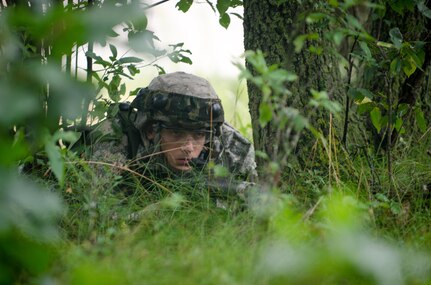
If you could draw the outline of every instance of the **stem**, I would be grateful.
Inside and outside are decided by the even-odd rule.
[[[392,142],[392,80],[390,80],[388,86],[388,94],[387,98],[388,110],[388,121],[387,142],[387,162],[388,173],[389,183],[389,193],[393,193],[393,183],[392,162],[391,148]]]
[[[80,125],[83,130],[85,126],[86,126],[88,113],[89,103],[90,105],[89,98],[84,98],[82,113],[82,115]],[[93,64],[92,58],[88,56],[86,57],[87,63],[87,77],[86,79],[89,84],[93,83],[92,82]],[[88,45],[88,52],[93,52],[93,42],[89,42]],[[91,9],[94,4],[94,0],[88,0],[88,7]]]
[[[147,10],[155,7],[166,2],[171,1],[169,0],[162,0],[160,1],[155,3],[147,6],[147,7],[144,8],[144,10]]]
[[[330,113],[330,120],[329,125],[330,123],[329,130],[329,141],[328,158],[328,181],[330,188],[331,186],[332,180],[331,182],[332,174],[331,176],[332,162],[332,113]]]
[[[348,60],[349,64],[348,76],[347,80],[346,91],[346,105],[345,114],[344,127],[342,140],[342,144],[346,147],[347,147],[347,136],[349,120],[350,99],[348,92],[349,91],[352,77],[353,65],[353,61],[352,54],[357,42],[358,37],[355,37],[350,51]]]

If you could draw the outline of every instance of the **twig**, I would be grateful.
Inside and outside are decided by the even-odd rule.
[[[142,10],[147,10],[153,8],[166,2],[171,1],[169,0],[163,0],[158,2],[157,2],[153,4],[149,5]]]
[[[343,145],[347,148],[347,136],[349,120],[350,100],[350,98],[348,94],[350,87],[352,77],[353,67],[353,65],[354,67],[352,54],[356,45],[358,38],[359,37],[355,37],[350,51],[348,60],[349,64],[348,77],[346,88],[346,106],[345,110],[344,127],[342,141]]]
[[[308,220],[315,211],[316,209],[323,199],[322,195],[318,200],[315,205],[306,212],[302,218],[302,221]]]

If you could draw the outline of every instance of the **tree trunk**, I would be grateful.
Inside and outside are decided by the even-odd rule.
[[[266,0],[244,0],[244,42],[245,50],[263,50],[268,65],[277,64],[282,68],[295,72],[300,78],[288,88],[293,93],[286,103],[287,106],[294,107],[301,111],[305,111],[310,98],[310,89],[320,90],[326,90],[332,98],[339,98],[339,78],[338,67],[335,63],[333,58],[327,54],[316,55],[310,52],[305,48],[299,53],[295,53],[293,42],[296,36],[311,32],[309,26],[305,26],[305,22],[299,19],[301,14],[311,9],[314,1],[303,1],[299,6],[296,1],[288,1],[280,5],[276,5],[276,1]],[[259,106],[261,102],[261,94],[257,87],[248,81],[249,106],[252,120],[254,143],[256,150],[264,151],[271,156],[277,143],[274,137],[276,127],[270,122],[264,129],[259,126]],[[307,150],[314,143],[310,136],[306,136],[301,139],[296,150],[296,156],[300,162],[306,161],[310,154]],[[329,116],[321,114],[303,114],[309,117],[310,121],[313,126],[325,132],[328,128]],[[247,68],[251,70],[251,66],[246,62]],[[316,28],[313,32],[322,33]]]

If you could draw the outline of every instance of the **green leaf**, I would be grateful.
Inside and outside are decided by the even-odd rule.
[[[125,83],[122,83],[120,86],[120,90],[119,94],[121,95],[125,95],[126,91],[126,87]]]
[[[370,50],[366,42],[362,41],[360,41],[359,44],[367,59],[371,59],[372,57],[372,55]]]
[[[411,57],[408,57],[408,58],[402,61],[403,72],[409,77],[416,71],[417,67],[414,61]]]
[[[177,2],[176,6],[180,11],[184,12],[184,13],[188,11],[193,3],[193,0],[181,0]]]
[[[408,0],[398,0],[396,1],[388,1],[389,4],[393,10],[402,15],[404,14],[404,10],[406,9],[412,12],[416,1]]]
[[[358,88],[353,88],[353,87],[348,90],[348,96],[354,100],[357,101],[361,101],[363,100],[365,96],[358,91]]]
[[[403,38],[403,36],[400,31],[399,28],[392,28],[389,33],[390,37],[391,40],[395,47],[395,48],[399,50],[402,46]]]
[[[143,59],[136,57],[122,57],[124,58],[120,58],[118,61],[119,64],[132,63],[139,63],[143,61]]]
[[[159,75],[166,74],[166,73],[165,69],[161,66],[157,64],[153,64],[153,65],[157,70]]]
[[[186,200],[183,195],[182,195],[179,193],[172,193],[171,195],[167,197],[160,201],[160,204],[165,207],[175,209],[181,206]]]
[[[382,125],[381,126],[382,121],[382,117],[380,109],[377,107],[375,107],[370,113],[371,120],[374,127],[376,128],[377,132],[380,132]]]
[[[221,17],[224,13],[225,15],[230,6],[230,0],[217,0],[217,2],[216,7]]]
[[[400,118],[397,118],[395,123],[394,126],[397,132],[399,132],[402,126],[403,122],[404,121]]]
[[[358,92],[364,96],[370,99],[373,99],[375,96],[370,90],[362,88],[357,88]]]
[[[401,103],[398,107],[397,113],[399,117],[403,117],[408,111],[410,109],[410,105],[405,103]]]
[[[219,22],[221,26],[227,29],[230,24],[230,16],[226,13],[225,13],[220,16]]]
[[[365,103],[359,104],[358,109],[358,114],[361,115],[362,115],[369,112],[374,108],[375,104],[375,103],[372,102],[369,102]]]
[[[85,54],[86,56],[91,58],[95,60],[101,60],[103,59],[99,56],[97,56],[94,52],[90,52],[88,50]]]
[[[342,42],[345,36],[345,33],[341,32],[342,31],[337,31],[332,34],[332,38],[336,46],[340,46],[340,45]]]
[[[338,1],[336,0],[329,0],[329,4],[334,7],[338,7],[339,5]]]
[[[294,128],[296,132],[300,132],[302,130],[306,127],[308,127],[309,123],[307,118],[299,114],[293,118],[293,122]]]
[[[61,186],[64,182],[64,170],[65,172],[64,163],[61,154],[60,148],[56,145],[52,139],[48,139],[45,143],[45,150],[49,159],[49,163],[54,174]]]
[[[111,51],[113,60],[115,60],[117,56],[117,50],[115,46],[111,44],[109,44],[109,47]]]
[[[316,23],[327,17],[327,15],[323,13],[310,13],[306,18],[306,23],[310,24],[315,23]]]
[[[293,43],[295,48],[295,52],[298,53],[301,51],[304,45],[307,38],[307,35],[301,35],[297,37],[296,37]]]
[[[393,48],[393,44],[385,42],[379,41],[377,41],[376,45],[379,46],[387,48]]]
[[[262,151],[256,150],[255,154],[257,158],[258,157],[261,158],[265,160],[268,160],[269,158],[268,154]]]
[[[418,10],[426,17],[430,19],[431,19],[431,9],[430,9],[425,5],[424,1],[422,1],[417,4],[417,6]]]
[[[221,165],[215,165],[213,169],[214,173],[214,176],[217,177],[227,177],[229,174],[229,170],[225,167]]]
[[[148,22],[147,16],[143,15],[137,19],[134,20],[133,23],[134,28],[139,31],[143,31],[147,28]]]
[[[321,55],[323,51],[323,48],[321,47],[317,47],[313,45],[309,47],[309,51],[312,53],[319,55]]]
[[[348,14],[347,13],[346,17],[348,24],[353,27],[360,31],[364,30],[363,29],[363,28],[360,22],[354,17]]]
[[[390,67],[390,73],[394,76],[395,76],[400,73],[402,64],[401,63],[400,59],[397,57],[391,62]]]
[[[140,70],[138,68],[137,69],[135,65],[131,64],[127,66],[127,68],[131,76],[135,76],[136,74],[140,73]]]
[[[261,126],[263,127],[271,120],[273,115],[272,110],[272,109],[269,105],[265,103],[261,103],[259,107],[259,121]]]
[[[62,140],[68,142],[75,142],[79,137],[79,135],[75,132],[71,131],[67,131],[57,130],[52,137],[53,141],[57,142],[58,140]]]
[[[415,110],[415,117],[417,125],[422,133],[426,132],[427,128],[427,124],[425,119],[424,114],[421,109],[417,108]]]

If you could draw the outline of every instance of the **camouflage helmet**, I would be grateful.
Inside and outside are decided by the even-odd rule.
[[[165,127],[189,129],[213,129],[218,130],[224,121],[224,112],[221,102],[216,93],[208,81],[203,78],[190,74],[182,72],[177,72],[158,76],[152,80],[148,87],[140,90],[137,97],[131,105],[138,110],[138,115],[141,126],[147,122],[154,122],[159,123]]]

